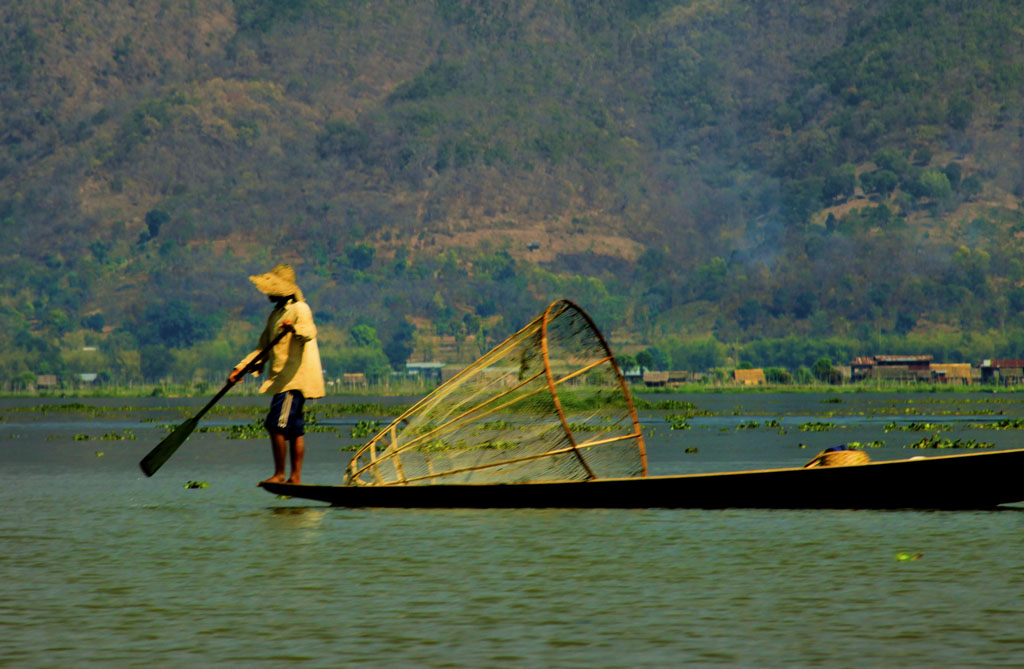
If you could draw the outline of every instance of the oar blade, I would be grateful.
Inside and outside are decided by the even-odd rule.
[[[194,430],[198,422],[198,417],[193,417],[179,425],[175,430],[150,451],[140,462],[140,468],[147,477],[151,477],[174,453],[187,439]]]

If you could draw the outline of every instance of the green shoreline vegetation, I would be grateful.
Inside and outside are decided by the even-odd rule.
[[[1024,393],[1024,385],[1008,385],[976,384],[972,385],[867,381],[837,385],[821,382],[799,384],[785,383],[770,383],[754,386],[718,381],[706,383],[687,383],[664,387],[651,387],[641,384],[628,384],[630,391],[639,406],[642,401],[637,398],[648,395],[759,394],[818,394],[841,395],[866,393],[881,394],[1003,394]],[[184,384],[134,384],[126,386],[115,384],[88,387],[76,386],[47,390],[9,390],[0,392],[0,398],[79,399],[130,398],[198,398],[212,396],[220,388],[205,382]],[[423,397],[438,386],[417,382],[367,384],[357,389],[330,392],[327,399],[353,397]],[[233,388],[229,396],[249,398],[257,398],[262,396],[254,384]],[[842,402],[841,397],[831,397],[821,401],[838,404]]]

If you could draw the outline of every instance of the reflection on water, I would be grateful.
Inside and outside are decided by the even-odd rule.
[[[336,510],[271,496],[254,485],[270,473],[269,446],[262,440],[228,440],[215,434],[196,435],[151,479],[143,478],[136,463],[166,432],[158,427],[124,422],[139,436],[135,441],[73,442],[74,431],[92,429],[84,417],[64,432],[49,416],[12,428],[0,421],[0,626],[0,659],[11,666],[266,665],[658,667],[705,663],[740,666],[1019,666],[1024,653],[1024,515],[1018,512],[963,513],[724,510]],[[690,400],[717,413],[672,432],[650,412],[652,459],[661,471],[801,463],[830,442],[869,437],[888,441],[872,458],[908,456],[898,441],[907,435],[880,431],[892,417],[869,413],[883,398],[868,396],[836,405],[794,396],[715,396]],[[340,436],[309,434],[306,479],[326,484],[339,477],[351,452],[339,452]],[[848,409],[831,433],[801,433],[793,426],[837,407]],[[788,431],[736,429],[737,423],[775,415]],[[1016,444],[1019,431],[992,433],[1001,448]],[[1021,415],[1021,405],[1004,402],[1005,415]],[[188,480],[208,480],[207,489],[185,489]],[[922,554],[916,561],[899,560],[899,553]],[[951,422],[965,417],[937,414],[936,419]],[[946,410],[955,405],[904,405]]]

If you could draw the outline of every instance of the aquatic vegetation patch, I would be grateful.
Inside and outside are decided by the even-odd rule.
[[[617,429],[617,426],[613,425],[596,425],[589,423],[571,422],[569,425],[569,429],[573,432],[596,432],[611,431]]]
[[[317,433],[336,432],[339,430],[334,426],[321,424],[318,420],[316,412],[307,412],[304,421],[304,431],[308,433]]]
[[[873,440],[869,442],[861,442],[851,441],[846,444],[847,448],[858,450],[862,450],[868,448],[879,448],[884,447],[886,442],[883,440]]]
[[[665,400],[654,402],[641,398],[634,397],[634,407],[639,410],[664,411],[671,411],[678,415],[683,415],[689,418],[696,417],[705,417],[714,416],[715,412],[700,408],[691,402],[680,400]]]
[[[1024,419],[1005,419],[990,423],[974,423],[970,424],[970,428],[997,430],[1015,430],[1024,429]]]
[[[266,437],[267,434],[261,418],[248,423],[239,425],[232,425],[228,427],[228,439],[253,439]]]
[[[638,397],[634,397],[634,405],[637,409],[654,410],[698,410],[697,406],[691,402],[680,400],[667,400],[653,401]]]
[[[187,489],[205,489],[210,487],[210,484],[206,481],[190,480],[183,486]]]
[[[370,437],[380,431],[381,427],[381,422],[374,420],[360,420],[350,429],[350,436],[353,438],[365,438]]]
[[[834,429],[837,427],[835,423],[829,422],[817,422],[814,421],[802,424],[797,428],[802,432],[826,432]]]
[[[920,559],[924,555],[921,553],[898,552],[895,557],[896,561],[914,561]]]
[[[111,440],[115,441],[126,440],[136,440],[136,435],[126,428],[123,432],[119,433],[115,432],[110,432],[102,435],[97,439],[104,440]]]
[[[510,430],[516,427],[512,424],[503,420],[496,420],[494,421],[484,422],[480,424],[479,429],[482,430]]]
[[[688,417],[687,415],[673,414],[664,417],[669,424],[669,430],[688,430],[692,427],[687,423]]]
[[[904,446],[905,448],[922,449],[977,449],[994,448],[995,444],[988,442],[982,442],[975,439],[969,439],[965,440],[961,439],[951,440],[937,436],[939,435],[931,435],[911,444]]]
[[[60,404],[45,404],[32,406],[4,408],[3,412],[36,413],[79,413],[94,416],[121,415],[134,412],[161,410],[158,408],[152,408],[132,406],[98,406],[90,405],[79,402]]]
[[[897,431],[912,431],[921,432],[925,431],[929,432],[946,431],[953,429],[951,425],[938,423],[918,422],[913,422],[906,424],[897,424],[894,420],[884,426],[884,432]]]
[[[515,442],[507,440],[490,440],[481,444],[479,448],[490,449],[513,449],[519,445]]]

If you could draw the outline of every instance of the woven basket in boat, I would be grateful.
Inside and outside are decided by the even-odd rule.
[[[841,450],[839,451],[823,451],[805,465],[803,468],[858,465],[865,464],[871,460],[865,452],[857,450]]]

